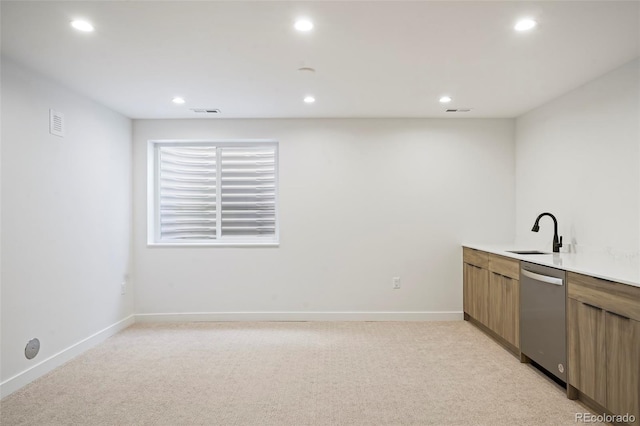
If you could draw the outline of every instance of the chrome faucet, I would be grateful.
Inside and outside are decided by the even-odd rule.
[[[563,247],[562,240],[562,236],[558,237],[558,226],[557,221],[554,215],[548,212],[544,212],[539,215],[536,220],[531,230],[534,232],[539,232],[539,221],[543,216],[547,216],[551,217],[554,223],[553,251],[557,253],[562,245]]]

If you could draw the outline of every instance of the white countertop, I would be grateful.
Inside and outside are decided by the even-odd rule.
[[[527,250],[531,247],[522,248],[515,244],[462,244],[465,247],[533,263],[613,281],[633,286],[640,287],[640,264],[637,259],[621,258],[604,253],[552,253],[548,250],[549,254],[537,255],[520,255],[507,252],[515,250]]]

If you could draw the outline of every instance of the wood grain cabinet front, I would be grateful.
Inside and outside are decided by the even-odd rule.
[[[470,317],[486,325],[488,324],[488,305],[489,301],[488,286],[488,257],[487,253],[465,247],[463,250],[463,305],[464,313]]]
[[[573,273],[568,273],[568,303],[567,330],[568,352],[568,383],[615,415],[630,415],[634,417],[633,425],[640,426],[640,288]]]
[[[519,281],[508,277],[503,277],[502,298],[504,301],[503,332],[502,336],[511,344],[517,348],[520,348],[520,312]]]
[[[511,350],[518,350],[519,343],[519,261],[481,251],[464,248],[463,257],[463,274],[464,312],[469,316],[488,328],[492,332],[511,346]]]
[[[465,263],[463,266],[464,270],[464,302],[465,312],[470,316],[484,325],[489,326],[489,294],[488,271],[477,266]]]
[[[606,356],[607,360],[606,367],[606,402],[606,406],[613,414],[632,414],[635,418],[633,425],[640,425],[640,322],[606,311],[605,324],[606,346]]]
[[[515,348],[519,348],[519,308],[520,304],[519,295],[519,274],[520,266],[519,261],[491,254],[489,256],[489,285],[490,307],[489,316],[490,328]]]
[[[605,335],[605,313],[601,308],[572,299],[568,299],[568,314],[567,318],[568,330],[567,342],[568,376],[569,384],[573,386],[602,406],[606,406],[606,358]]]

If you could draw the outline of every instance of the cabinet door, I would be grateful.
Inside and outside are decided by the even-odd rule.
[[[489,328],[489,274],[488,270],[477,267],[475,267],[474,274],[474,279],[473,283],[475,287],[474,290],[475,294],[474,301],[474,310],[476,314],[476,319]]]
[[[488,270],[469,264],[463,263],[463,299],[464,311],[472,317],[485,325],[488,325],[488,303],[489,299],[488,288]]]
[[[474,308],[475,304],[473,302],[475,298],[475,286],[473,285],[474,279],[474,266],[463,262],[463,308],[465,313],[474,318],[476,318],[476,313]]]
[[[573,386],[601,405],[606,406],[607,399],[605,333],[605,312],[601,309],[570,298],[568,304],[567,324],[568,328],[567,338],[568,348],[568,381]]]
[[[519,348],[519,319],[520,315],[519,310],[520,306],[519,289],[519,281],[503,276],[502,299],[504,303],[503,312],[503,337],[511,344],[518,348]]]
[[[497,273],[490,272],[488,289],[489,297],[488,314],[489,328],[514,346],[519,347],[519,281]]]
[[[606,407],[614,414],[624,415],[628,413],[634,415],[636,420],[633,424],[640,425],[640,322],[608,312],[606,312],[606,345],[607,367],[607,402]]]
[[[504,298],[506,295],[504,290],[506,281],[510,279],[506,277],[492,272],[489,273],[488,298],[488,327],[497,334],[502,337],[504,337],[504,310],[505,302]]]

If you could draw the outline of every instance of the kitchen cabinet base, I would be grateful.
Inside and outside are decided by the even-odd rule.
[[[577,400],[579,397],[579,393],[578,389],[573,386],[569,384],[567,384],[567,398],[573,400]]]
[[[614,416],[611,412],[591,398],[582,392],[573,387],[571,388],[575,389],[577,402],[585,408],[585,412],[589,412],[594,415],[601,415]],[[616,424],[626,425],[628,423],[613,423]],[[636,425],[634,423],[630,425]],[[574,399],[573,397],[569,399]]]

